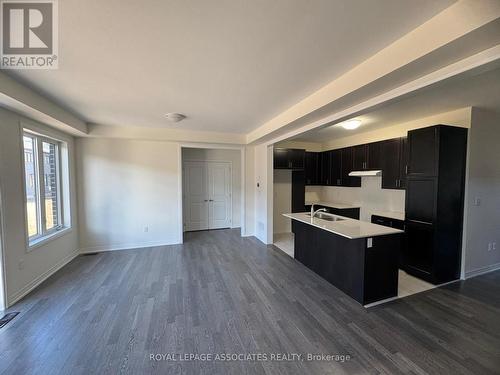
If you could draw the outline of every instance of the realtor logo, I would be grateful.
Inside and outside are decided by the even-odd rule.
[[[9,0],[0,0],[2,25],[1,30],[1,51],[0,64],[2,69],[58,69],[58,41],[57,4],[56,0],[33,0],[29,1]]]

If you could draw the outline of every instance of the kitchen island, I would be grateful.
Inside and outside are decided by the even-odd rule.
[[[402,231],[397,229],[374,224],[336,215],[322,214],[318,217],[311,218],[310,213],[292,213],[283,215],[293,220],[292,227],[295,236],[294,251],[294,258],[363,305],[371,304],[378,301],[397,296],[398,290],[398,256],[400,251]]]

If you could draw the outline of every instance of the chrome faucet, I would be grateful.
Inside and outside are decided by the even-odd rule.
[[[314,208],[314,204],[311,204],[311,213],[310,211],[311,219],[313,219],[315,217],[318,212],[326,212],[328,211],[324,208],[321,208],[315,211]]]

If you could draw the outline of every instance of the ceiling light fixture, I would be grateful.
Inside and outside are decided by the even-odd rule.
[[[176,123],[185,119],[186,117],[185,115],[178,113],[169,113],[165,115],[165,116],[168,121]]]
[[[341,126],[345,129],[349,130],[353,130],[357,128],[361,125],[361,121],[359,120],[350,120],[341,124]]]

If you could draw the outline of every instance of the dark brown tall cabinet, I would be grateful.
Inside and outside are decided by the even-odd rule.
[[[437,284],[457,279],[460,275],[464,194],[467,139],[467,129],[441,125],[410,131],[408,135],[408,172],[406,180],[406,238],[402,260],[404,269],[409,273],[433,283]]]
[[[320,154],[317,152],[305,152],[305,165],[304,169],[305,175],[305,185],[321,185],[320,174]]]

